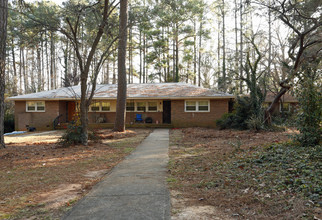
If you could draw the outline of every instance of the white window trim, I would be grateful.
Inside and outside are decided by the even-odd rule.
[[[44,101],[26,101],[26,112],[45,112],[46,110],[46,102]],[[28,110],[28,102],[35,102],[36,103],[35,108],[35,110]],[[36,110],[38,109],[37,104],[37,102],[44,102],[44,110]]]
[[[158,102],[156,101],[147,101],[146,104],[146,108],[147,112],[158,112],[158,106]],[[156,103],[156,107],[157,109],[155,110],[149,110],[149,102],[152,103]]]
[[[100,112],[111,112],[111,102],[105,101],[100,101]],[[110,110],[103,110],[102,107],[103,109],[102,103],[105,102],[109,103],[109,106]]]
[[[185,112],[199,112],[201,113],[206,112],[210,112],[210,100],[185,100],[184,111]],[[206,111],[199,111],[199,102],[202,101],[207,101],[208,103],[208,110]],[[190,101],[196,102],[196,110],[187,110],[186,108],[187,104],[185,103],[189,102]]]
[[[102,102],[104,101],[98,101],[99,105],[99,110],[95,111],[94,111],[91,109],[91,105],[93,104],[92,102],[90,106],[89,107],[89,112],[111,112],[111,102],[109,102],[110,104],[110,110],[106,111],[108,110],[102,110]]]
[[[134,110],[132,111],[125,110],[128,112],[140,112],[138,113],[147,112],[160,112],[159,110],[158,101],[133,101],[134,103]],[[150,111],[148,107],[149,107],[148,104],[150,102],[155,102],[157,105],[157,110]],[[136,104],[140,102],[145,103],[145,110],[138,110],[138,105]]]

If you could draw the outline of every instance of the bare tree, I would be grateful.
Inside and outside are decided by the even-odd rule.
[[[276,14],[279,19],[293,31],[293,36],[290,40],[291,44],[288,53],[293,62],[293,65],[289,67],[288,75],[286,79],[280,82],[280,89],[273,101],[266,111],[265,115],[266,121],[269,125],[271,122],[271,116],[274,110],[274,105],[278,103],[281,97],[293,86],[291,83],[296,76],[302,64],[317,58],[321,52],[321,47],[318,47],[309,53],[307,51],[322,43],[321,36],[321,13],[317,13],[320,7],[319,1],[312,0],[301,2],[294,2],[285,0],[281,1],[274,0],[270,2],[270,5],[265,5],[268,7]]]
[[[126,80],[126,56],[127,34],[127,30],[128,8],[128,0],[120,0],[120,14],[119,21],[120,19],[119,29],[119,33],[118,56],[118,89],[117,98],[116,115],[114,127],[114,131],[118,131],[123,132],[125,129],[125,120],[126,114],[125,110],[126,102],[126,93],[127,89]]]

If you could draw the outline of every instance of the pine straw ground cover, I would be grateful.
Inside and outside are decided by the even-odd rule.
[[[88,146],[77,145],[64,148],[56,144],[59,137],[54,141],[51,137],[47,143],[45,138],[42,139],[38,136],[38,141],[33,142],[30,136],[25,138],[26,142],[23,141],[24,137],[9,138],[11,143],[7,144],[7,148],[0,150],[0,219],[58,219],[80,198],[86,194],[93,185],[97,182],[126,156],[133,151],[138,144],[152,131],[149,129],[133,129],[122,133],[109,130],[98,130],[97,133],[102,139],[98,142],[90,142]]]
[[[188,128],[186,129],[172,129],[170,135],[170,150],[169,173],[168,182],[171,188],[172,200],[172,214],[174,219],[181,219],[185,218],[194,219],[316,219],[321,219],[321,203],[322,163],[321,146],[306,149],[293,146],[289,140],[290,131],[286,132],[258,132],[227,130],[217,130],[202,128]],[[205,212],[198,215],[184,213],[187,207],[201,208],[206,207]]]

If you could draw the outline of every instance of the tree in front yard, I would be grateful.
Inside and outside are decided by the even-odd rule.
[[[5,148],[4,138],[3,133],[4,135],[4,110],[5,112],[4,103],[5,83],[5,70],[6,50],[7,26],[7,20],[8,4],[8,0],[0,0],[0,148]]]
[[[126,53],[127,37],[127,33],[128,1],[126,0],[120,0],[120,16],[119,21],[120,19],[119,28],[119,34],[118,57],[118,90],[117,97],[116,116],[114,128],[114,131],[118,131],[123,132],[125,129],[125,119],[126,115],[125,111],[126,101],[126,92],[127,88],[126,79]]]

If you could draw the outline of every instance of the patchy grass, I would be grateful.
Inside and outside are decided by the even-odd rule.
[[[122,133],[109,130],[100,130],[96,132],[103,138],[99,143],[90,142],[88,146],[77,145],[66,148],[61,148],[58,144],[52,143],[52,139],[47,143],[45,138],[38,137],[38,142],[33,142],[31,136],[25,136],[28,142],[24,142],[22,137],[17,137],[17,143],[10,137],[10,144],[7,144],[7,148],[0,151],[0,219],[19,219],[23,218],[52,219],[59,219],[65,211],[71,208],[73,204],[90,190],[92,186],[98,182],[102,177],[106,173],[121,161],[126,156],[133,151],[138,144],[152,131],[149,129],[133,129]],[[56,140],[60,137],[55,136]]]
[[[197,207],[211,206],[217,211],[206,213],[207,218],[216,219],[306,219],[321,218],[321,171],[321,146],[314,148],[301,148],[292,146],[287,138],[291,131],[281,132],[258,132],[225,130],[221,131],[211,129],[195,128],[171,130],[170,143],[170,157],[169,166],[170,174],[168,182],[172,190],[178,192],[173,198],[184,202],[177,202],[173,204],[174,216],[178,216],[178,210],[185,210],[188,206]]]

